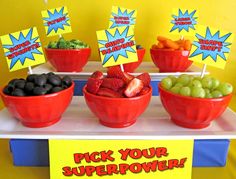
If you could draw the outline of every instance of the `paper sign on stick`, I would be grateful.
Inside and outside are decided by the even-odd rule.
[[[112,28],[124,26],[130,26],[134,27],[136,21],[137,11],[138,10],[133,10],[122,8],[123,7],[112,6],[112,11],[111,16],[109,22],[109,28]]]
[[[194,35],[197,26],[197,22],[198,14],[196,10],[192,10],[180,9],[174,8],[172,12],[172,17],[170,25],[170,32],[175,34],[179,34],[184,36],[187,35]]]
[[[97,31],[97,36],[99,48],[99,50],[102,62],[103,67],[115,66],[116,65],[139,61],[138,60],[138,59],[136,51],[136,45],[134,37],[134,33],[133,28],[127,27],[122,27],[110,29],[99,31]]]
[[[76,178],[89,179],[91,178],[96,179],[129,179],[133,178],[138,179],[155,179],[159,178],[172,179],[191,179],[193,147],[193,140],[117,140],[49,140],[50,158],[50,173],[51,179],[78,179]],[[65,145],[67,149],[64,150]]]
[[[72,31],[71,28],[71,26],[70,19],[69,19],[67,7],[63,6],[65,7],[61,7],[53,9],[46,10],[41,12],[43,19],[43,21],[45,28],[47,36],[51,36],[58,35],[65,33],[68,33]]]
[[[230,50],[233,39],[233,35],[232,33],[221,30],[219,30],[212,28],[204,26],[199,26],[197,31],[195,35],[195,37],[190,54],[190,60],[197,62],[202,63],[213,66],[219,68],[224,69]]]
[[[45,58],[43,52],[42,47],[36,27],[32,27],[34,28],[31,28],[2,36],[1,37],[2,44],[9,69],[9,71],[15,71],[24,68],[40,64],[45,63]]]

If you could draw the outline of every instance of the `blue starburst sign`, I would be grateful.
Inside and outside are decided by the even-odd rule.
[[[8,66],[10,71],[14,71],[17,70],[31,66],[37,65],[45,62],[45,58],[44,57],[43,52],[39,38],[39,36],[36,27],[32,28],[13,33],[2,36],[1,37],[2,45],[4,50],[5,58],[6,56]]]
[[[134,26],[136,21],[137,11],[138,10],[133,10],[122,8],[121,7],[113,6],[111,16],[109,22],[109,28],[112,28],[124,26]]]
[[[186,33],[194,32],[196,30],[197,20],[197,12],[196,10],[174,9],[173,8],[173,12],[171,22],[171,28],[170,32],[179,33],[183,34],[181,35],[186,35]]]
[[[72,31],[71,29],[70,20],[68,14],[67,8],[65,7],[59,7],[61,8],[49,9],[51,10],[42,11],[43,22],[44,24],[47,36],[59,35],[60,34],[67,33]]]
[[[133,28],[132,28],[128,27],[122,27],[110,29],[99,31],[97,31],[97,35],[100,54],[102,62],[102,65],[105,67],[134,62],[138,61],[137,55],[136,52],[136,44],[135,44]]]
[[[203,26],[199,26],[197,31],[195,35],[195,40],[194,38],[193,46],[190,53],[190,60],[191,60],[203,63],[217,67],[222,68],[224,68],[228,55],[229,54],[233,36],[232,33],[218,30],[208,27]]]

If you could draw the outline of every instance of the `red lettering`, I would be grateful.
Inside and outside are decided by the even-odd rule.
[[[92,160],[94,162],[99,162],[101,159],[97,157],[96,159],[96,156],[99,155],[99,152],[93,152],[90,156],[90,160]]]
[[[132,173],[140,173],[142,170],[142,165],[139,163],[135,163],[131,164],[129,168]]]
[[[124,149],[126,150],[120,149],[118,152],[122,155],[121,158],[123,160],[127,160],[128,155],[131,149]]]
[[[121,173],[123,175],[127,173],[125,172],[129,169],[129,165],[127,164],[119,164],[120,175]]]
[[[96,167],[92,166],[86,166],[85,171],[86,169],[86,175],[88,176],[92,176],[93,173],[96,169]]]
[[[74,162],[77,163],[81,163],[81,160],[84,159],[84,155],[80,153],[76,153],[75,155],[74,153]]]
[[[107,173],[108,175],[112,175],[113,173],[118,174],[119,172],[117,169],[117,165],[113,164],[109,164],[105,167],[107,167]]]
[[[170,159],[172,160],[168,160],[168,167],[169,169],[173,169],[174,167],[178,168],[179,166],[179,160],[175,159]]]
[[[183,168],[185,163],[187,160],[187,158],[184,158],[180,160],[180,162],[179,167],[182,168]]]
[[[97,166],[96,169],[96,174],[99,176],[107,175],[107,172],[105,170],[105,166],[103,165],[99,166]]]
[[[111,156],[113,153],[113,151],[109,150],[106,152],[107,151],[102,151],[101,154],[101,160],[105,162],[105,161],[110,160],[108,161],[112,161],[116,160],[112,157]]]
[[[149,173],[151,169],[154,173],[155,172],[157,168],[158,162],[156,159],[155,161],[146,163],[142,163],[142,167],[146,173]]]
[[[70,167],[66,166],[68,167],[64,167],[61,169],[65,172],[62,172],[64,176],[72,176],[73,174],[72,170],[71,172],[71,167]]]
[[[163,171],[168,169],[167,165],[165,164],[168,163],[164,160],[165,161],[159,161],[158,164],[158,170]]]
[[[163,156],[168,156],[167,149],[168,148],[162,147],[158,148],[156,150],[156,157],[160,157],[159,158]]]
[[[130,157],[134,159],[138,159],[142,157],[142,153],[140,149],[132,149],[130,152]]]
[[[77,176],[83,176],[85,174],[85,170],[84,166],[82,166],[80,167],[76,168],[78,167],[73,168],[72,169],[73,174]],[[80,173],[78,172],[78,168],[79,168]]]

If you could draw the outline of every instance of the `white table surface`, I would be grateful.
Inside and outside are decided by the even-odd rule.
[[[91,113],[84,100],[83,96],[81,97],[74,97],[71,104],[59,122],[49,127],[41,128],[29,128],[25,127],[16,119],[11,117],[6,109],[0,110],[0,138],[33,139],[135,139],[152,140],[156,139],[163,140],[172,139],[170,140],[189,139],[229,139],[236,138],[236,114],[228,108],[217,120],[212,122],[210,126],[204,129],[188,129],[180,127],[171,122],[167,113],[164,109],[160,101],[159,97],[153,97],[146,111],[140,116],[135,124],[129,127],[119,129],[109,128],[101,125],[96,117]]]

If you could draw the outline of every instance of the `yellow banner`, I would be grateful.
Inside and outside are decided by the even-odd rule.
[[[197,30],[198,18],[198,11],[193,9],[183,9],[173,8],[171,17],[170,26],[170,33],[176,34],[184,36],[194,36],[195,32],[196,28]]]
[[[7,62],[9,69],[9,71],[14,71],[31,66],[37,65],[40,64],[45,63],[45,58],[43,52],[42,47],[36,27],[32,27],[34,28],[31,28],[13,33],[8,34],[0,37],[1,38],[2,44]]]
[[[138,179],[155,179],[159,178],[170,179],[191,179],[193,147],[193,140],[49,140],[50,158],[50,173],[51,179],[67,179],[65,178],[74,179],[78,178],[89,179],[89,178],[98,179],[102,178],[105,179],[129,179],[133,178]]]
[[[219,68],[224,69],[230,50],[233,39],[233,35],[232,33],[221,30],[217,30],[217,29],[206,26],[199,25],[197,30],[195,36],[191,50],[190,55],[190,60],[197,62],[202,63]]]
[[[49,36],[60,35],[60,34],[72,32],[71,25],[68,13],[67,7],[63,6],[65,7],[61,7],[47,10],[41,12],[47,36]]]
[[[105,30],[97,31],[97,36],[100,55],[103,67],[106,67],[138,61],[138,59],[136,49],[136,45],[134,37],[134,33],[133,28],[128,26],[129,27],[122,27],[110,29]]]
[[[111,15],[109,21],[109,28],[121,27],[122,26],[130,26],[134,27],[136,22],[137,10],[126,9],[121,7],[113,6],[112,5],[112,10]]]

